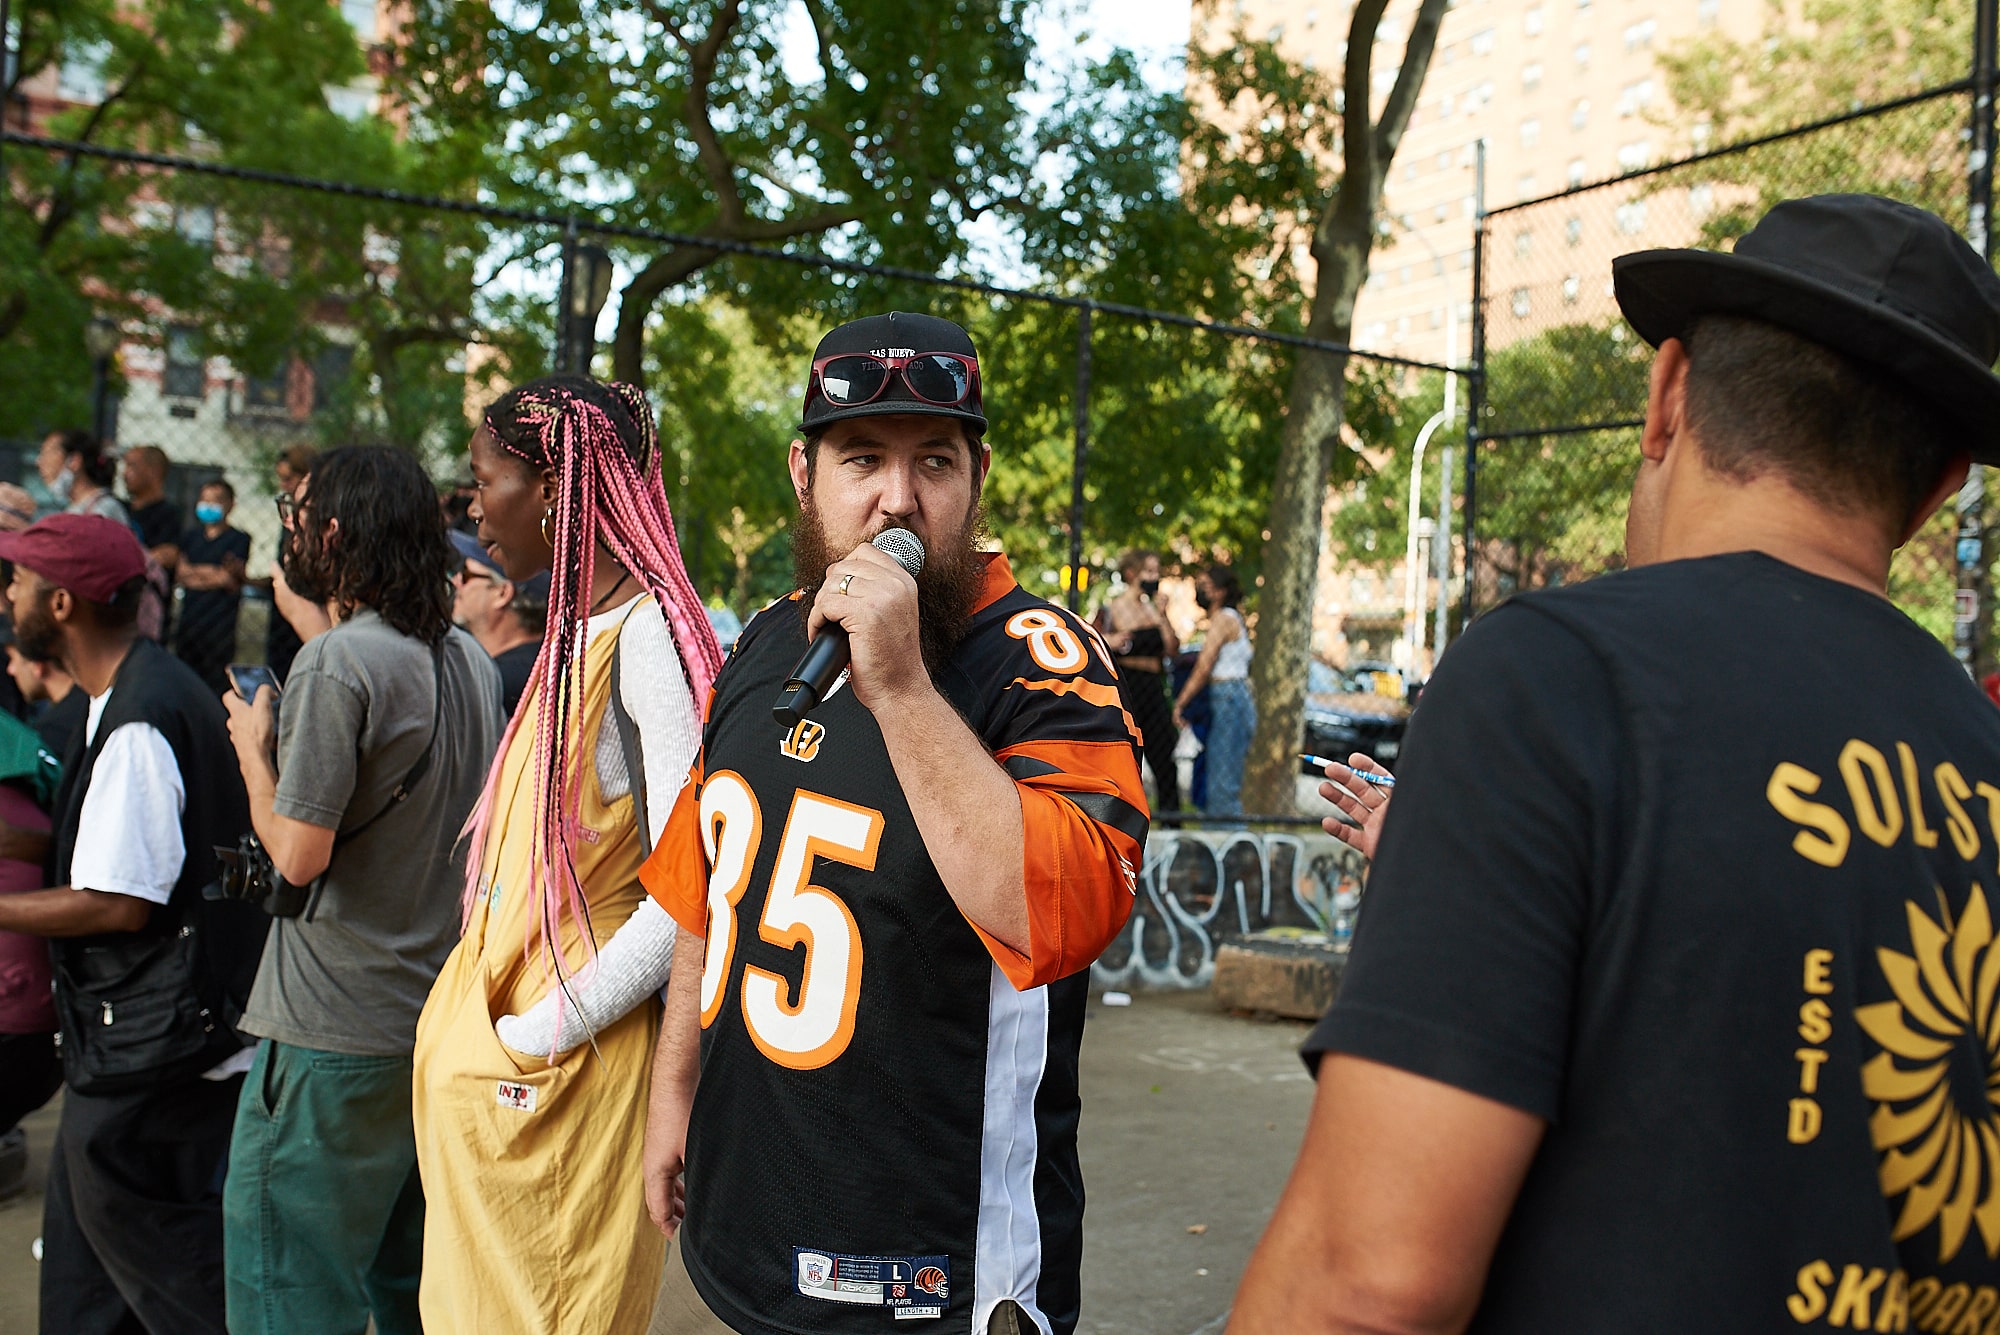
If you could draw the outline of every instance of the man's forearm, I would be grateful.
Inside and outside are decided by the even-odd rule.
[[[705,940],[682,928],[677,932],[663,1010],[661,1031],[656,1048],[653,1076],[654,1106],[659,1106],[663,1092],[671,1099],[678,1096],[683,1113],[699,1078],[701,976],[704,968]]]
[[[58,887],[0,896],[0,930],[41,937],[62,938],[140,930],[150,917],[151,906],[144,900],[128,895],[66,887]]]
[[[306,885],[328,869],[335,831],[286,817],[274,811],[277,776],[272,760],[264,754],[246,756],[239,755],[254,830],[279,874],[294,885]]]
[[[942,882],[964,916],[983,931],[1021,953],[1029,953],[1029,921],[1025,888],[1022,810],[1016,786],[953,707],[933,688],[878,712],[877,719],[900,786]]]

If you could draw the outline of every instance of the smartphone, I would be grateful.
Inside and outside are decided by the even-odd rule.
[[[265,665],[238,664],[229,666],[227,673],[235,693],[247,703],[254,703],[258,689],[268,687],[276,698],[282,691],[273,670]]]

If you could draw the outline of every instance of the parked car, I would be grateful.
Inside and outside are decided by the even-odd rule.
[[[1309,663],[1304,738],[1308,752],[1325,758],[1344,761],[1350,753],[1361,752],[1393,772],[1411,711],[1403,696],[1407,689],[1403,673],[1384,663],[1358,663],[1343,671],[1316,660]],[[1316,767],[1301,761],[1302,773],[1318,773]]]

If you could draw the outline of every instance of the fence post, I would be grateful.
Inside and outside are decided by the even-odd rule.
[[[1083,577],[1083,524],[1085,505],[1085,482],[1089,437],[1089,411],[1092,375],[1092,316],[1094,303],[1085,300],[1078,308],[1078,322],[1074,408],[1074,442],[1072,493],[1069,522],[1069,544],[1066,601],[1071,612],[1080,612]]]
[[[2000,0],[1976,0],[1971,75],[1973,84],[1968,161],[1968,240],[1990,264],[1992,255],[1993,156],[1995,149],[1996,14],[2000,14]],[[1953,650],[1960,663],[1977,679],[1989,668],[1985,630],[1989,615],[1988,556],[1984,535],[1985,469],[1975,463],[1959,493],[1957,503],[1958,529],[1956,546],[1957,582]]]
[[[1486,141],[1483,137],[1476,142],[1473,251],[1471,352],[1467,373],[1467,411],[1463,495],[1463,522],[1464,566],[1461,605],[1461,634],[1473,619],[1476,578],[1476,489],[1478,454],[1486,396],[1485,362],[1486,346],[1485,250],[1487,227],[1485,191]]]

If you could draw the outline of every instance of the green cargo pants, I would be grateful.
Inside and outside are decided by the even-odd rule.
[[[223,1203],[227,1323],[231,1335],[363,1335],[372,1314],[377,1335],[421,1335],[418,1303],[424,1211],[412,1122],[412,1063],[409,1057],[350,1056],[266,1041],[261,1044],[239,1097]]]

